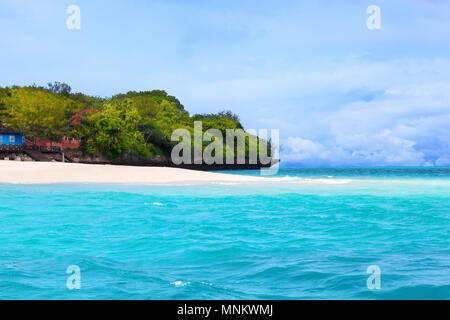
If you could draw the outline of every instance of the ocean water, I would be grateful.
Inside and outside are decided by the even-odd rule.
[[[70,185],[66,184],[42,185],[0,185],[0,299],[450,299],[450,168],[281,168],[278,176],[285,177],[281,182],[258,184],[216,184],[191,186],[181,185]],[[80,267],[81,289],[72,291],[67,288],[67,268],[73,265]],[[380,289],[368,289],[369,266],[380,268]],[[258,171],[233,172],[256,175]]]

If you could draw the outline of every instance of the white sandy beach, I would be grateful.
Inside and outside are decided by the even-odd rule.
[[[216,182],[263,182],[274,181],[274,178],[226,174],[183,169],[166,167],[147,167],[125,166],[103,165],[68,163],[52,162],[36,162],[4,161],[3,159],[0,163],[0,183],[30,184],[51,183],[109,183],[113,184],[120,183],[132,184],[151,183],[187,183],[198,184]]]

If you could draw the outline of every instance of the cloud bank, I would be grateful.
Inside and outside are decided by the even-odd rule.
[[[0,85],[28,85],[34,82],[42,84],[53,81],[68,82],[74,90],[102,96],[135,90],[163,89],[179,98],[191,113],[207,113],[230,109],[239,115],[246,129],[280,129],[282,163],[305,165],[450,165],[450,41],[449,1],[378,0],[376,4],[381,8],[381,30],[371,31],[366,28],[367,7],[374,2],[357,0],[339,1],[237,1],[189,1],[165,0],[124,2],[100,0],[96,1],[79,0],[75,3],[81,8],[82,23],[80,32],[66,29],[66,8],[71,3],[63,1],[3,0],[0,4],[0,36],[5,44],[0,51]]]
[[[328,77],[326,82],[310,80],[310,85],[320,91],[329,93],[332,87],[336,91],[335,95],[338,105],[314,112],[306,124],[299,118],[298,125],[300,134],[289,135],[284,142],[285,150],[283,159],[287,162],[295,162],[307,165],[403,165],[414,166],[435,165],[444,166],[450,164],[450,60],[442,59],[429,59],[419,60],[410,59],[406,60],[386,61],[380,63],[361,63],[355,62],[351,65],[341,65],[330,71],[335,76]],[[349,101],[340,102],[339,97],[347,96]],[[320,124],[315,131],[309,123]],[[302,125],[307,128],[303,132]]]

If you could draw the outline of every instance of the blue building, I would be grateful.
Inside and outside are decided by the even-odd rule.
[[[14,150],[23,148],[25,145],[25,135],[16,131],[15,130],[6,128],[7,129],[0,129],[0,149],[3,150]]]

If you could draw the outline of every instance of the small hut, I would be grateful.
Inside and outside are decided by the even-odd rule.
[[[5,128],[0,128],[0,150],[3,151],[14,151],[23,149],[25,145],[25,135],[13,129]]]

